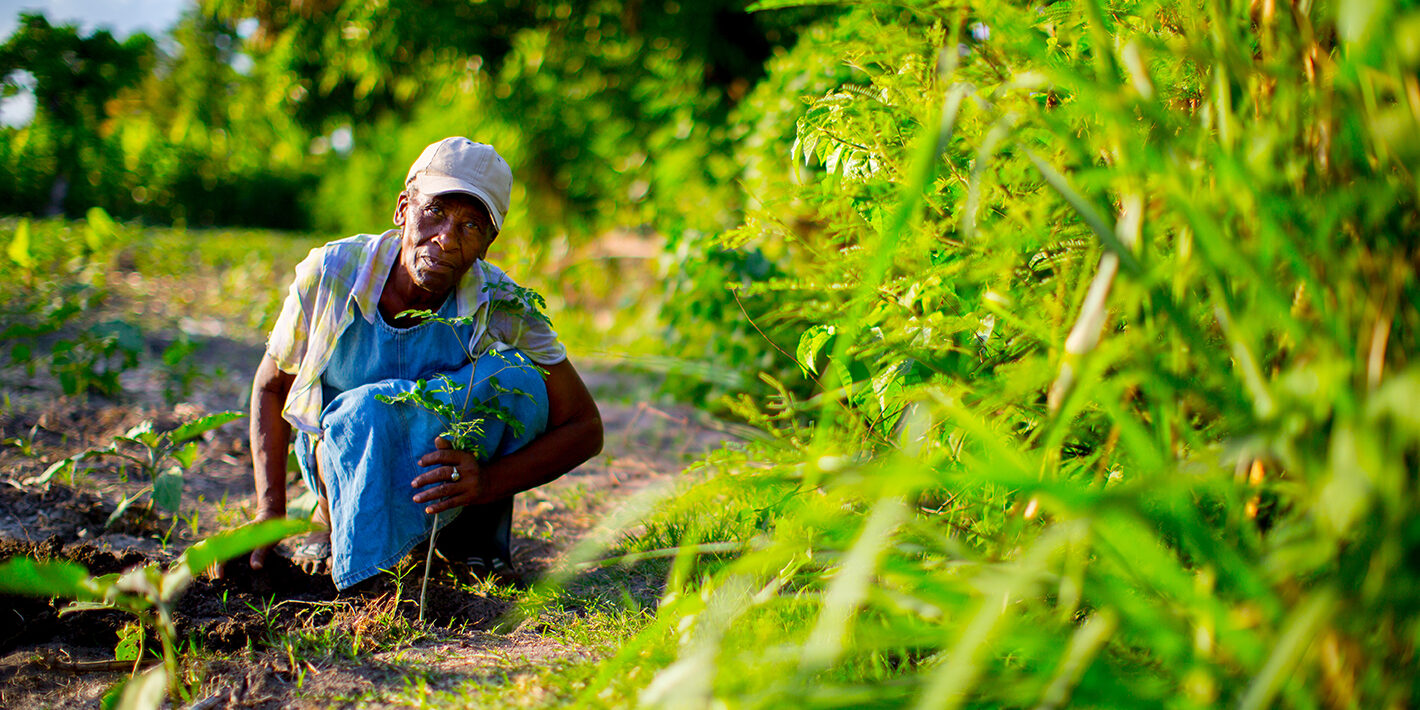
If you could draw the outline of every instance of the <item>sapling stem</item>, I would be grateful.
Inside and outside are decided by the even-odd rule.
[[[439,514],[435,512],[434,516],[433,527],[430,533],[421,588],[419,605],[420,609],[419,616],[419,623],[423,624],[425,613],[425,597],[427,590],[427,585],[430,574],[430,569],[437,535],[439,528]]]

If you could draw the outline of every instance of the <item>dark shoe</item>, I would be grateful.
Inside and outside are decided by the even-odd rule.
[[[472,556],[465,559],[462,564],[471,576],[478,580],[492,579],[497,584],[525,591],[529,586],[524,578],[505,560],[495,557],[486,558],[479,556]]]

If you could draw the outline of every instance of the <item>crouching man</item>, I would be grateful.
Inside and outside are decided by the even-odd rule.
[[[601,451],[603,432],[598,408],[547,321],[522,289],[485,258],[504,225],[512,188],[511,169],[493,147],[456,136],[429,145],[412,166],[394,205],[394,230],[333,241],[312,251],[299,266],[253,382],[250,432],[259,520],[286,515],[287,448],[293,443],[305,482],[320,495],[314,519],[330,531],[313,534],[297,547],[292,559],[308,569],[329,570],[337,588],[346,588],[392,566],[441,525],[437,548],[442,557],[481,572],[512,574],[510,534],[513,495],[559,477]],[[422,406],[392,401],[421,383],[457,415],[472,436],[461,450],[442,436],[453,425]],[[269,547],[251,554],[251,568],[261,569],[271,551]],[[433,312],[445,323],[405,314],[413,309]],[[446,387],[441,375],[462,388]]]

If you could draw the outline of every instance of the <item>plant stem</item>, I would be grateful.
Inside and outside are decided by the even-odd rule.
[[[439,524],[439,514],[435,512],[434,519],[433,528],[430,533],[421,588],[419,607],[419,622],[423,624],[425,613],[425,595],[430,574],[430,570]]]
[[[159,622],[156,626],[162,646],[163,660],[168,680],[170,697],[176,700],[181,699],[179,693],[186,695],[179,687],[178,668],[178,660],[175,645],[176,631],[171,618],[170,611],[163,605],[158,605],[157,612]]]

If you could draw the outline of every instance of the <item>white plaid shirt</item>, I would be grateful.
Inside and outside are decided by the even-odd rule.
[[[400,231],[393,229],[379,235],[359,235],[331,242],[315,249],[295,268],[295,277],[265,350],[282,371],[296,375],[281,414],[297,429],[320,437],[319,417],[324,405],[321,380],[339,338],[354,320],[355,305],[368,323],[374,323],[384,282],[399,253]],[[485,284],[514,283],[497,267],[480,260],[465,274],[455,290],[457,316],[477,316],[468,351],[478,355],[494,349],[517,348],[539,365],[554,365],[566,359],[566,351],[547,322],[492,308]]]

